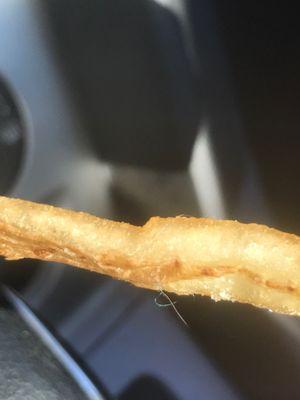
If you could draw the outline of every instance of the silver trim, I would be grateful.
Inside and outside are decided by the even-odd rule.
[[[52,353],[59,361],[75,381],[89,400],[105,400],[105,399],[98,389],[84,372],[58,341],[39,320],[26,304],[9,289],[5,286],[3,290],[8,299],[21,317]]]

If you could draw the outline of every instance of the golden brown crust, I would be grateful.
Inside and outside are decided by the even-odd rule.
[[[183,217],[169,218],[152,218],[142,227],[98,218],[85,213],[62,209],[15,199],[0,197],[0,254],[7,259],[31,258],[61,262],[113,276],[130,282],[138,286],[159,290],[163,289],[181,294],[196,294],[209,295],[217,300],[222,299],[249,303],[281,312],[300,315],[300,238],[295,235],[284,233],[262,225],[252,224],[244,224],[234,221],[220,221],[208,219]]]

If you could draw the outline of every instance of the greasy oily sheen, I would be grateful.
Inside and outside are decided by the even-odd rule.
[[[109,275],[116,278],[128,281],[137,286],[158,290],[164,290],[186,295],[191,294],[207,295],[217,300],[227,300],[244,302],[284,313],[300,315],[300,237],[261,225],[199,218],[178,217],[174,218],[151,218],[144,226],[140,227],[99,218],[88,214],[0,196],[0,254],[7,259],[31,258],[61,262]]]

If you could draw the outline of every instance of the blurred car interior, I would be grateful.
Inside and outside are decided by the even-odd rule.
[[[172,216],[182,214],[263,223],[300,235],[299,136],[299,25],[296,11],[281,3],[195,0],[46,0],[42,2],[25,0],[0,0],[0,193],[89,212],[104,217],[142,225],[151,215]],[[77,361],[99,392],[86,392],[87,398],[189,400],[202,399],[299,399],[300,327],[298,318],[272,314],[249,306],[224,302],[216,303],[206,298],[169,295],[186,321],[187,327],[162,295],[93,273],[58,264],[25,260],[11,263],[0,261],[0,277],[8,297],[26,319],[32,313]]]

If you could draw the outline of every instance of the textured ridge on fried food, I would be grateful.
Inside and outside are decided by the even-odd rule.
[[[137,286],[158,290],[164,290],[186,295],[191,294],[207,295],[217,300],[228,300],[248,303],[282,313],[295,314],[300,315],[300,238],[262,225],[188,217],[162,218],[154,217],[141,227],[99,218],[85,213],[0,196],[0,254],[9,260],[28,258],[61,262],[112,276],[132,283]]]

